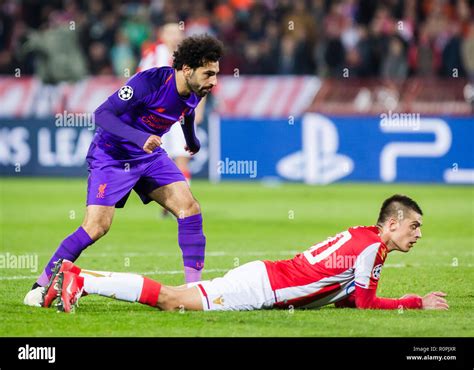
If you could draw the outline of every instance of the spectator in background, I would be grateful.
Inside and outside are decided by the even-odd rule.
[[[328,67],[328,76],[336,78],[343,78],[343,69],[345,66],[345,50],[341,41],[340,38],[334,37],[329,39],[328,40],[326,46],[324,57],[325,62]]]
[[[469,23],[474,17],[474,0],[386,0],[377,2],[372,0],[212,0],[203,1],[187,0],[122,0],[118,2],[111,0],[57,0],[52,2],[4,0],[0,8],[0,53],[0,73],[11,74],[15,67],[20,67],[23,74],[33,73],[45,75],[43,44],[37,42],[35,47],[24,48],[26,35],[39,34],[51,29],[51,13],[56,22],[66,24],[72,20],[76,21],[83,56],[91,74],[122,74],[127,65],[133,65],[132,59],[138,60],[142,46],[149,37],[153,26],[160,26],[169,22],[182,22],[186,35],[205,32],[214,35],[225,43],[226,53],[220,64],[222,74],[248,73],[317,74],[322,77],[331,76],[341,77],[343,68],[349,68],[349,77],[379,77],[386,73],[388,53],[394,36],[398,35],[409,47],[406,57],[413,75],[451,77],[455,67],[460,77],[471,61],[464,56],[467,41],[460,36],[469,29]],[[40,61],[36,66],[33,59]],[[31,57],[34,48],[35,58]]]
[[[92,75],[113,75],[113,70],[111,61],[109,57],[107,48],[104,43],[99,41],[94,41],[89,47],[88,53],[89,57],[89,68]]]
[[[315,55],[314,49],[316,45],[316,38],[317,38],[315,21],[307,10],[305,0],[296,0],[293,7],[283,19],[281,26],[283,33],[281,52],[289,53],[292,48],[294,61],[293,74],[314,74],[316,70],[314,55]],[[283,41],[288,35],[294,38],[293,42]],[[289,54],[280,56],[285,60],[289,60]]]
[[[273,75],[277,73],[277,66],[275,62],[278,58],[278,47],[273,44],[270,39],[263,38],[260,43],[261,59],[261,63],[263,71],[262,73],[268,75]]]
[[[432,44],[429,35],[425,26],[421,26],[418,36],[418,42],[412,42],[409,48],[408,55],[408,61],[411,69],[415,74],[420,76],[427,77],[434,76],[435,72],[434,52]]]
[[[226,51],[220,62],[220,73],[224,75],[233,75],[237,71],[241,72],[242,68],[245,68],[244,56],[242,51],[245,43],[243,33],[238,29],[237,18],[235,15],[235,10],[226,2],[224,1],[217,5],[212,14],[212,20],[213,28],[216,34],[220,35],[219,39],[225,44]]]
[[[343,76],[343,69],[345,66],[345,50],[341,40],[341,34],[344,22],[343,8],[341,3],[337,2],[332,4],[328,15],[325,20],[325,32],[324,55],[324,63],[327,69],[327,73],[329,77],[342,78]]]
[[[460,24],[456,22],[452,22],[449,24],[449,28],[450,37],[445,46],[442,53],[442,66],[441,75],[447,77],[459,77],[464,76],[464,71],[462,63],[461,54],[461,47]]]
[[[108,49],[111,48],[115,39],[115,34],[118,20],[113,12],[104,10],[103,2],[90,0],[87,4],[86,12],[87,16],[85,18],[81,34],[81,40],[84,50],[88,50],[93,42],[102,42]]]
[[[279,54],[277,74],[291,74],[295,73],[296,67],[296,49],[297,45],[294,37],[286,33],[281,40],[281,49]]]
[[[369,26],[369,42],[371,46],[371,65],[373,69],[371,73],[372,78],[381,75],[382,62],[387,53],[391,37],[394,32],[395,28],[393,20],[385,7],[379,7],[376,11],[373,19]]]
[[[15,24],[12,16],[15,11],[15,6],[12,2],[7,5],[3,5],[0,9],[0,73],[12,73],[13,56],[12,49],[12,41],[14,29]]]
[[[195,34],[209,34],[213,35],[214,33],[211,27],[210,21],[211,17],[210,13],[206,10],[204,2],[196,1],[192,3],[191,11],[188,18],[185,23],[186,25],[184,30],[186,36],[191,36]]]
[[[254,7],[250,13],[248,19],[245,31],[249,41],[259,41],[263,39],[265,34],[266,15],[264,13],[261,7]]]
[[[383,60],[382,65],[382,77],[386,79],[395,80],[402,80],[406,79],[408,71],[408,67],[404,44],[400,37],[396,36],[392,36],[390,41],[388,53]]]
[[[84,20],[81,29],[81,40],[82,48],[87,56],[89,72],[93,75],[100,75],[113,74],[111,58],[109,54],[117,39],[116,35],[119,25],[120,16],[117,9],[112,8],[106,9],[103,2],[90,0],[87,4],[87,16]],[[119,75],[123,75],[123,72]]]
[[[31,53],[22,54],[22,46],[26,41],[29,33],[27,23],[21,19],[21,9],[18,3],[11,1],[7,1],[0,8],[0,74],[17,75],[18,71],[22,75],[30,75],[34,73],[34,59]]]
[[[141,45],[151,36],[151,28],[147,16],[147,12],[146,8],[142,5],[138,6],[131,6],[127,8],[128,17],[125,20],[122,29],[126,38],[129,42],[134,51],[135,55],[139,55],[141,49]]]
[[[58,13],[54,11],[50,13],[48,27],[44,30],[31,32],[22,50],[25,55],[31,52],[35,56],[36,66],[36,73],[43,82],[50,84],[56,84],[62,81],[78,81],[86,77],[88,73],[86,66],[86,61],[78,41],[78,33],[71,29],[69,22]]]
[[[233,9],[229,5],[225,3],[220,3],[214,10],[212,16],[212,22],[214,30],[220,36],[220,40],[226,45],[234,43],[239,36],[240,32],[237,28],[236,22],[236,18]]]
[[[397,30],[399,34],[406,43],[412,42],[415,36],[416,24],[416,17],[417,19],[416,10],[417,0],[405,0],[405,7],[403,11],[403,19],[397,23]]]
[[[323,0],[311,0],[310,13],[314,23],[316,36],[316,41],[324,32],[324,18],[326,14],[325,13],[325,1]]]
[[[367,26],[363,25],[358,25],[358,31],[359,35],[357,44],[355,48],[348,56],[348,63],[351,68],[355,73],[357,77],[369,77],[374,75],[374,72],[377,68],[374,61],[371,41],[369,37],[369,32]]]
[[[467,75],[471,82],[474,83],[474,20],[469,25],[468,30],[466,36],[462,42],[461,50],[462,62]]]
[[[282,29],[284,34],[292,34],[295,30],[297,34],[296,38],[301,38],[303,34],[305,38],[311,45],[314,45],[316,37],[316,27],[315,22],[311,15],[306,8],[304,0],[295,0],[293,9],[287,13],[283,19],[282,24]]]
[[[254,41],[249,41],[244,44],[244,48],[243,52],[245,61],[241,67],[241,73],[246,74],[263,74],[264,72],[261,64],[259,43]]]
[[[112,48],[110,54],[114,73],[118,76],[122,76],[129,77],[134,74],[135,69],[137,65],[137,60],[133,52],[133,50],[125,33],[121,30],[119,30],[116,35],[116,42]]]

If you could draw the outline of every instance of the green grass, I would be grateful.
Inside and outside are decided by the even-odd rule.
[[[191,189],[202,205],[207,242],[205,279],[223,275],[222,271],[255,259],[284,259],[350,226],[374,223],[381,201],[396,192],[409,194],[419,202],[424,212],[423,238],[408,255],[395,252],[389,255],[380,281],[378,295],[388,297],[398,297],[406,293],[423,294],[437,289],[448,293],[450,311],[366,311],[328,307],[312,311],[196,312],[161,312],[150,307],[93,296],[85,297],[74,315],[58,314],[54,310],[27,307],[22,304],[23,298],[38,274],[27,269],[0,268],[0,336],[440,336],[473,336],[474,288],[474,191],[472,187],[424,185],[389,185],[339,184],[322,187],[310,187],[300,184],[266,187],[256,183],[225,183],[217,185],[194,181]],[[0,254],[38,254],[40,271],[62,239],[77,228],[83,217],[86,181],[82,179],[10,179],[0,179]],[[79,265],[90,269],[134,272],[143,273],[166,284],[178,285],[183,283],[182,264],[176,237],[177,227],[174,219],[160,219],[160,207],[154,204],[143,206],[136,195],[132,195],[125,209],[117,211],[111,231],[102,239],[87,249],[78,261]]]

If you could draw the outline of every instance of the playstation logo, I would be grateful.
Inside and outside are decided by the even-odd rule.
[[[291,154],[281,159],[277,164],[277,171],[279,175],[287,179],[297,181],[303,180],[308,184],[329,184],[347,176],[352,173],[354,167],[354,163],[352,159],[345,155],[337,153],[339,145],[339,138],[337,130],[334,124],[325,116],[315,113],[308,113],[304,115],[302,122],[302,150]]]

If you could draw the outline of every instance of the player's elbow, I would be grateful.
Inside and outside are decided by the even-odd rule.
[[[97,119],[99,117],[104,113],[104,104],[102,104],[98,107],[97,107],[93,113],[95,118]]]
[[[114,114],[112,110],[107,106],[107,102],[105,102],[96,109],[93,113],[94,118],[94,122],[99,126],[101,126],[101,123],[106,121],[109,114]]]

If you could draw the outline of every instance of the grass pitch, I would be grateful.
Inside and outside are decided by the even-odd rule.
[[[5,264],[0,270],[0,336],[290,336],[364,336],[432,336],[437,337],[474,336],[474,188],[457,186],[338,184],[321,187],[311,187],[300,184],[286,184],[268,187],[257,183],[223,183],[217,185],[193,180],[192,191],[202,206],[207,244],[205,279],[216,277],[239,264],[258,259],[285,259],[350,226],[374,224],[382,201],[394,193],[404,193],[416,199],[424,211],[423,239],[407,254],[394,252],[389,254],[379,283],[378,296],[398,297],[406,293],[424,294],[430,291],[442,290],[448,293],[449,311],[389,311],[338,309],[330,306],[317,310],[295,311],[279,310],[244,312],[164,312],[145,306],[94,296],[83,297],[75,314],[57,314],[55,310],[26,307],[22,303],[23,298],[62,239],[80,225],[84,212],[86,179],[4,179],[0,180],[0,255],[38,255],[38,270],[13,268]],[[143,206],[136,195],[132,195],[124,209],[117,211],[111,230],[104,238],[88,248],[77,261],[78,265],[91,269],[141,273],[166,284],[178,285],[183,283],[182,263],[177,240],[177,226],[174,218],[161,219],[161,207],[154,204]]]

